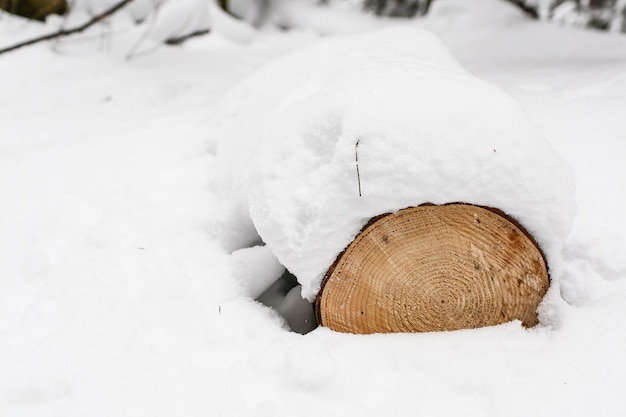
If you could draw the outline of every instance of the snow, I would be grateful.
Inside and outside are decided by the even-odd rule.
[[[230,194],[239,190],[243,214],[247,210],[261,238],[303,285],[303,296],[312,300],[318,292],[324,273],[372,217],[419,204],[463,202],[499,208],[518,220],[535,237],[547,256],[555,286],[564,241],[571,229],[575,212],[573,176],[570,169],[509,96],[464,72],[432,34],[411,29],[395,28],[328,40],[275,62],[248,79],[218,106],[225,112],[217,116],[218,156],[232,178],[225,187]],[[359,176],[355,173],[358,154]]]
[[[277,280],[282,276],[285,271],[284,267],[274,255],[268,246],[252,246],[254,247],[240,249],[232,252],[232,259],[235,265],[233,274],[240,282],[246,296],[256,299],[260,296]]]
[[[81,37],[0,56],[0,73],[9,74],[0,88],[0,329],[0,416],[103,416],[200,415],[247,416],[328,415],[623,416],[626,411],[622,382],[626,369],[623,351],[626,347],[626,233],[623,162],[626,158],[623,110],[626,104],[626,38],[529,21],[503,1],[437,0],[428,19],[407,23],[434,31],[454,58],[474,76],[500,88],[519,102],[532,123],[522,122],[526,129],[541,132],[575,171],[578,213],[564,247],[560,279],[563,302],[555,305],[559,320],[528,331],[516,322],[489,328],[444,333],[355,336],[318,328],[304,336],[290,331],[277,312],[255,301],[249,284],[255,267],[269,266],[261,273],[275,276],[280,269],[266,248],[249,248],[259,244],[255,229],[232,220],[246,218],[233,188],[231,198],[224,198],[223,167],[217,157],[214,119],[227,92],[255,70],[274,59],[318,41],[313,25],[291,32],[259,31],[246,47],[221,35],[197,39],[181,48],[163,48],[130,60],[123,59],[147,26],[132,27],[124,15],[110,23],[110,48],[103,53],[99,27]],[[1,15],[0,43],[4,45],[52,29],[58,20],[41,25]],[[351,28],[375,27],[356,16]],[[363,158],[363,199],[367,195],[366,166]]]

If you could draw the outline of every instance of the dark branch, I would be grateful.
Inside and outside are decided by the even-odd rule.
[[[198,30],[188,34],[182,36],[169,38],[164,43],[168,45],[179,45],[183,43],[187,40],[191,38],[202,36],[210,33],[210,30],[206,29],[204,30]]]
[[[134,0],[123,0],[118,3],[96,15],[86,22],[77,27],[69,29],[62,29],[56,32],[31,39],[11,46],[0,49],[0,54],[6,53],[18,49],[38,43],[58,38],[63,37],[82,32],[95,24],[104,20],[112,15]]]
[[[514,4],[520,8],[526,15],[534,19],[539,19],[539,15],[538,12],[535,7],[529,6],[526,4],[524,0],[508,0],[509,2]]]

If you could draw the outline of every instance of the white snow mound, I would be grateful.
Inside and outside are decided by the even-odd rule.
[[[324,274],[340,252],[352,241],[367,221],[374,216],[428,202],[437,204],[463,202],[499,208],[518,220],[537,240],[547,257],[553,281],[557,280],[563,242],[570,231],[575,213],[573,172],[525,115],[524,111],[507,94],[465,72],[431,33],[406,28],[396,28],[331,39],[278,60],[259,70],[225,98],[215,119],[218,155],[224,165],[225,189],[237,200],[243,216],[237,220],[254,227],[279,259],[300,281],[304,298],[312,299],[318,291]],[[357,177],[357,153],[361,190]]]

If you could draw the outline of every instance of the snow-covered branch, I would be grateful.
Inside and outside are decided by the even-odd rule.
[[[569,26],[587,27],[615,32],[626,32],[626,0],[507,0],[519,7],[526,13],[532,17],[537,19],[557,22]]]

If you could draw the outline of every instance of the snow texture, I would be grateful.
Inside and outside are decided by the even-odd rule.
[[[513,96],[575,170],[578,213],[564,248],[560,277],[562,303],[554,306],[559,320],[527,330],[517,322],[487,328],[439,333],[375,335],[345,335],[320,327],[305,335],[290,332],[282,316],[253,300],[256,285],[283,270],[269,248],[248,248],[260,242],[242,199],[221,178],[227,168],[215,157],[215,127],[210,118],[222,117],[225,93],[265,63],[320,40],[318,33],[334,34],[398,24],[326,8],[319,14],[308,13],[317,0],[274,0],[273,6],[289,9],[289,17],[304,24],[291,32],[264,27],[244,47],[215,32],[177,47],[141,48],[132,60],[126,59],[129,50],[150,30],[151,18],[138,25],[123,13],[81,34],[15,51],[0,58],[0,108],[0,417],[218,416],[338,416],[623,417],[626,413],[623,381],[626,374],[626,196],[624,110],[626,106],[626,37],[564,28],[527,19],[518,9],[501,0],[436,0],[427,19],[401,22],[434,31],[464,68]],[[82,22],[85,16],[51,17],[44,23],[32,22],[0,12],[0,45],[5,46]],[[360,155],[364,203],[373,194],[372,159],[377,142],[364,140]],[[347,191],[357,193],[353,143],[345,143]],[[283,301],[289,309],[297,300],[291,289]],[[516,180],[524,179],[536,170],[514,172]],[[273,112],[263,102],[256,109],[259,115]],[[102,8],[114,0],[85,0]],[[230,103],[231,109],[246,109],[247,101]],[[464,75],[443,55],[441,63]],[[301,75],[282,72],[281,82]],[[251,161],[260,166],[260,154]]]
[[[217,118],[218,156],[229,172],[227,189],[237,192],[242,214],[248,212],[259,234],[279,259],[298,279],[308,300],[316,296],[325,271],[371,217],[426,203],[440,204],[462,202],[498,208],[513,216],[535,237],[547,257],[554,283],[558,278],[561,252],[575,215],[573,172],[517,104],[501,90],[473,77],[461,68],[433,34],[413,29],[395,28],[328,40],[267,65],[240,85],[221,105]]]
[[[268,246],[255,246],[237,250],[232,253],[232,260],[234,264],[234,275],[238,278],[246,296],[256,299],[273,283],[283,274],[285,270],[272,253]]]

